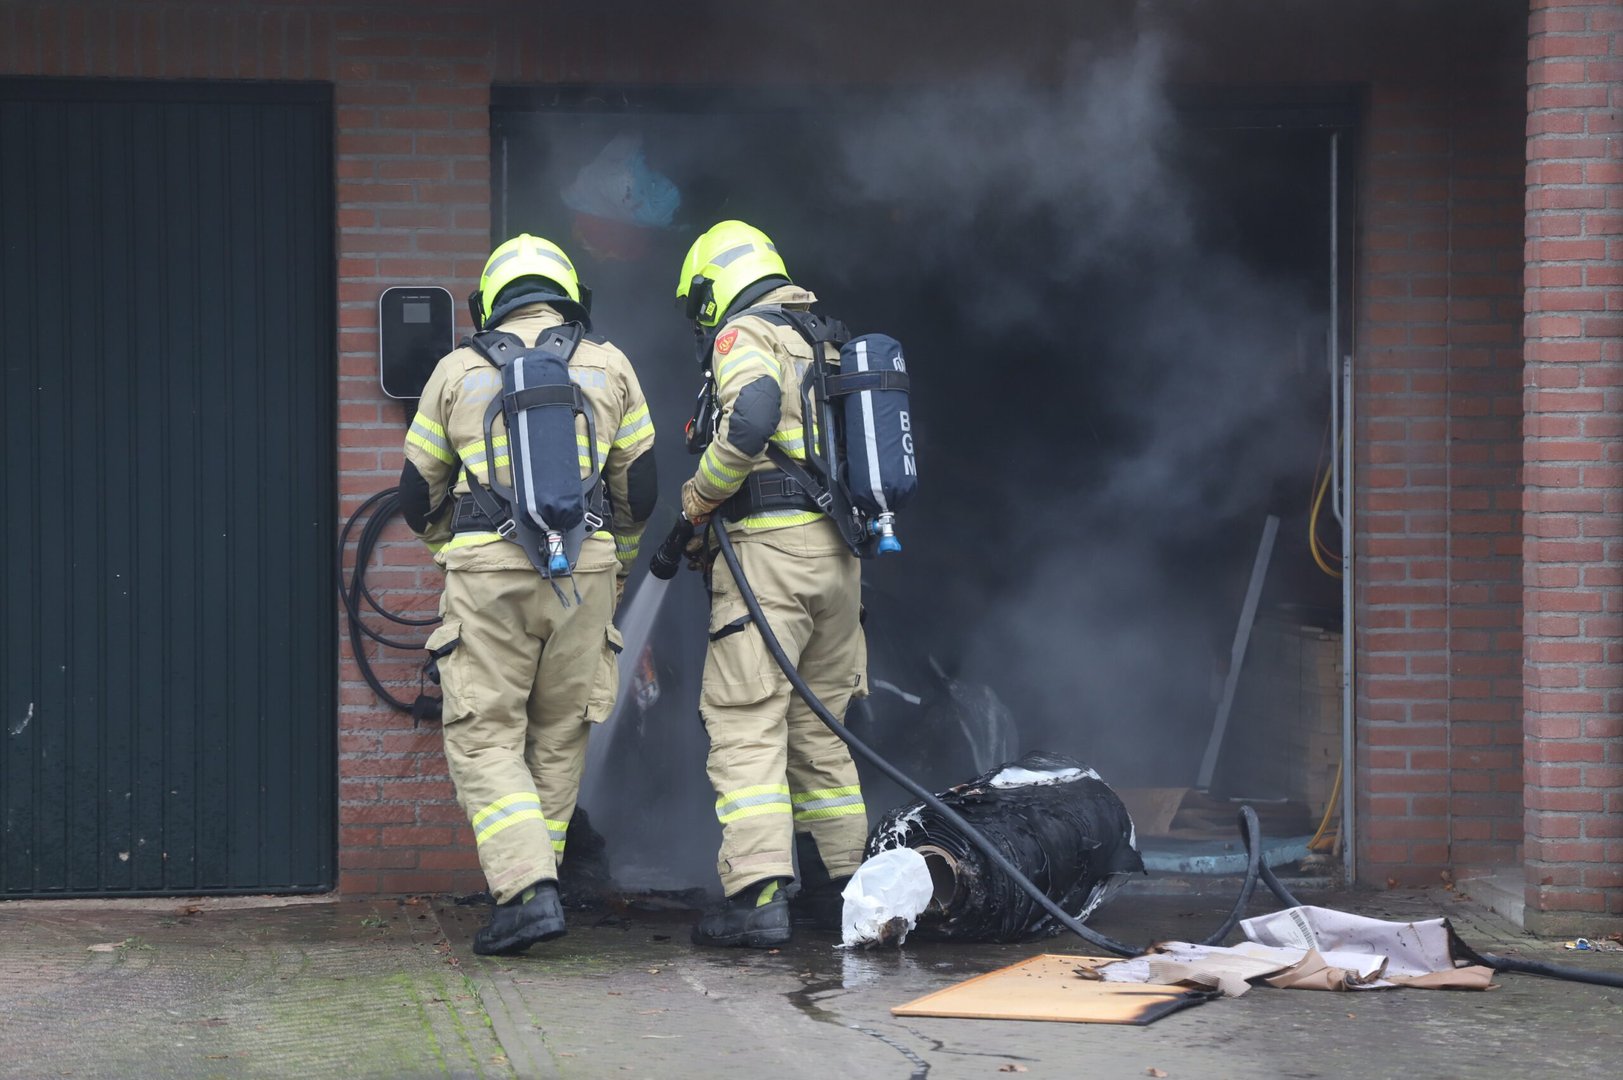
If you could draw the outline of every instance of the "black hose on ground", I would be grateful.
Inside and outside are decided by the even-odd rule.
[[[1004,854],[952,809],[850,733],[805,683],[771,628],[744,573],[726,528],[713,525],[711,530],[766,647],[791,684],[817,717],[843,742],[896,783],[948,821],[1062,926],[1096,948],[1125,957],[1139,956],[1146,951],[1092,930],[1069,914],[1024,875]],[[1249,859],[1244,882],[1231,912],[1218,931],[1199,942],[1206,945],[1218,944],[1242,918],[1260,877],[1282,901],[1299,906],[1262,861],[1259,822],[1252,807],[1242,806],[1238,815]]]
[[[1515,972],[1614,988],[1623,988],[1623,974],[1617,973],[1591,971],[1575,967],[1497,955],[1492,953],[1478,953],[1459,942],[1464,958],[1490,967],[1497,972]]]
[[[1298,907],[1303,906],[1299,899],[1295,898],[1275,874],[1273,870],[1264,860],[1259,862],[1261,879],[1277,899],[1286,907]],[[1250,807],[1242,807],[1242,822],[1245,814],[1249,813],[1254,820],[1255,814]],[[1242,824],[1242,832],[1247,831]]]
[[[1623,974],[1592,971],[1579,968],[1476,951],[1455,936],[1453,942],[1456,952],[1461,959],[1488,967],[1497,972],[1523,973],[1562,980],[1623,989]],[[1280,902],[1288,907],[1303,906],[1279,880],[1270,867],[1263,863],[1261,867],[1261,879]],[[1213,944],[1212,939],[1202,944]],[[1242,812],[1250,811],[1248,806]]]
[[[712,527],[713,534],[765,645],[798,694],[834,734],[893,781],[961,830],[964,836],[1064,927],[1095,947],[1128,958],[1146,952],[1091,929],[1067,913],[1032,882],[993,845],[958,814],[846,730],[802,679],[772,630],[743,572],[726,528]],[[1239,829],[1247,851],[1247,867],[1241,890],[1225,922],[1198,944],[1217,945],[1231,932],[1243,916],[1259,879],[1286,908],[1303,906],[1262,858],[1260,824],[1253,808],[1243,804],[1238,813]],[[1464,959],[1483,964],[1498,972],[1514,972],[1623,989],[1623,975],[1476,952],[1456,940]]]

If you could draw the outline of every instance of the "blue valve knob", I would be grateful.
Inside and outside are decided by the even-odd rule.
[[[568,560],[563,551],[563,537],[561,533],[556,531],[548,531],[546,537],[549,557],[548,561],[549,573],[554,575],[567,574],[569,570]]]
[[[883,513],[870,526],[870,532],[879,537],[878,549],[879,553],[894,553],[902,551],[902,547],[898,539],[894,536],[893,527],[894,515],[890,513]]]

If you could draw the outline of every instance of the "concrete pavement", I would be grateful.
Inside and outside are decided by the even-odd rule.
[[[773,1078],[898,1078],[1142,1076],[1154,1068],[1172,1077],[1428,1077],[1615,1076],[1623,992],[1508,975],[1492,993],[1402,991],[1332,994],[1265,989],[1184,1011],[1144,1028],[893,1018],[888,1008],[956,981],[1044,951],[1082,952],[1063,937],[1019,946],[909,945],[899,952],[855,953],[835,949],[833,937],[805,934],[781,953],[699,951],[686,941],[687,917],[679,913],[572,913],[571,934],[516,960],[472,957],[467,943],[486,910],[431,899],[298,902],[257,908],[244,901],[37,902],[0,904],[0,1077],[715,1077],[721,1072]],[[1339,893],[1312,900],[1393,919],[1448,914],[1465,939],[1476,947],[1621,971],[1623,955],[1578,955],[1526,938],[1497,916],[1441,890],[1433,893]],[[1100,929],[1128,940],[1198,936],[1219,920],[1226,895],[1146,896],[1128,891],[1095,918]]]

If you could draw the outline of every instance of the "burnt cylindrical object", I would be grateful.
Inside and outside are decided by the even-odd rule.
[[[1035,752],[940,793],[938,797],[986,837],[1065,911],[1084,921],[1128,876],[1145,872],[1131,820],[1122,799],[1090,768],[1063,755]],[[1055,920],[968,840],[962,831],[921,802],[888,811],[870,836],[866,855],[905,845],[923,855],[934,885],[934,900],[919,918],[915,934],[928,938],[1016,943],[1058,930]]]

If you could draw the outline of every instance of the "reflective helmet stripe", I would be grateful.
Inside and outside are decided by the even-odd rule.
[[[752,284],[765,278],[778,277],[789,280],[787,269],[773,242],[760,230],[742,221],[731,220],[718,223],[695,240],[685,257],[676,292],[677,298],[687,298],[693,289],[695,278],[708,282],[707,302],[697,309],[696,320],[701,326],[714,326],[743,291]]]
[[[570,300],[581,303],[582,291],[576,270],[566,254],[555,243],[526,233],[500,244],[490,255],[480,276],[478,301],[482,318],[488,318],[497,297],[508,284],[526,277],[539,277],[555,283]]]

